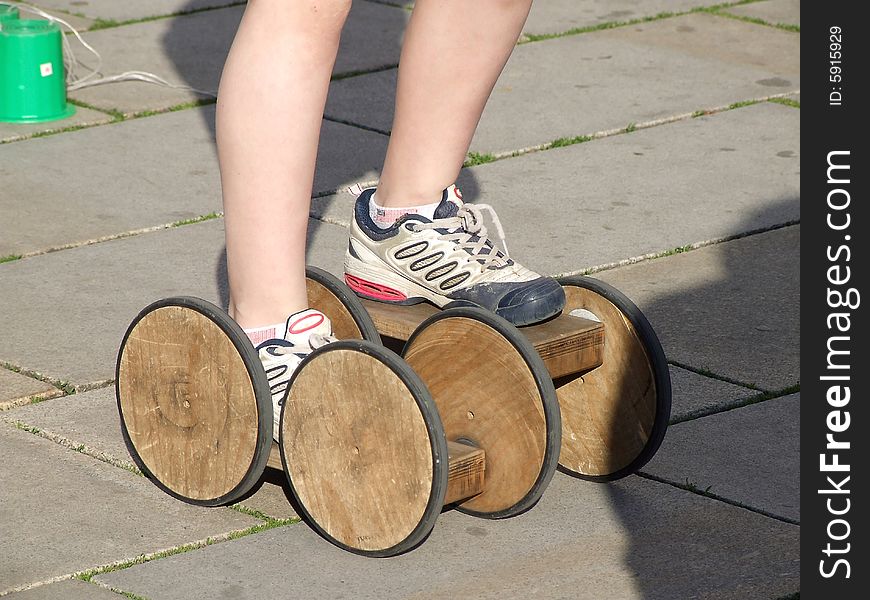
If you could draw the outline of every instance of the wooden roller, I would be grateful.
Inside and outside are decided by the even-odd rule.
[[[380,337],[376,327],[358,297],[343,283],[327,272],[317,267],[309,266],[306,269],[306,281],[309,306],[322,312],[331,320],[334,335],[339,339],[364,339],[380,344]]]
[[[511,330],[518,331],[537,352],[556,388],[561,411],[562,427],[560,464],[563,470],[578,477],[598,481],[614,480],[636,471],[654,455],[663,438],[670,414],[670,380],[668,368],[661,346],[651,326],[637,307],[621,293],[601,281],[586,277],[569,277],[561,280],[567,299],[566,307],[560,315],[543,323]],[[363,304],[385,340],[408,340],[430,319],[443,312],[428,304],[403,306],[363,300]],[[505,384],[508,371],[523,371],[516,365],[504,364],[497,353],[490,353],[465,367],[472,370],[468,377],[484,388],[492,398],[501,400],[515,388]],[[474,346],[473,337],[460,326],[443,332],[444,356],[451,355],[451,347],[467,349]],[[441,415],[450,439],[452,419],[445,415],[445,410],[460,410],[446,405]],[[420,360],[413,361],[406,351],[405,356],[418,371],[428,369]],[[440,409],[447,400],[432,390]],[[461,397],[464,391],[457,389],[451,392]],[[432,388],[428,373],[423,379]],[[461,345],[453,343],[453,338],[463,341]]]
[[[261,478],[272,449],[272,400],[259,357],[243,331],[223,310],[208,302],[189,296],[163,299],[146,307],[129,326],[120,348],[116,370],[116,393],[124,438],[135,464],[167,493],[192,504],[211,506],[233,503],[248,493]],[[320,269],[311,266],[306,270],[309,305],[324,312],[332,321],[335,333],[342,338],[379,341],[379,334],[359,300],[344,284]]]
[[[482,517],[501,518],[519,514],[535,504],[548,484],[557,466],[561,429],[558,404],[552,383],[542,362],[529,343],[508,323],[490,312],[476,308],[455,308],[442,311],[426,319],[414,332],[403,351],[403,357],[427,385],[437,406],[448,440],[470,444],[486,451],[485,486],[481,493],[458,502],[457,509]]]
[[[256,352],[238,325],[224,311],[198,298],[179,297],[160,300],[145,308],[130,325],[121,346],[116,369],[116,390],[123,434],[132,458],[139,468],[166,492],[189,503],[212,506],[234,502],[249,491],[260,478],[268,458],[271,439],[272,404],[267,381]]]
[[[652,327],[642,313],[628,298],[608,284],[594,278],[574,276],[560,279],[567,298],[564,313],[580,314],[600,320],[607,330],[601,366],[593,370],[563,377],[555,381],[562,412],[563,432],[560,465],[565,472],[586,479],[596,481],[611,481],[636,472],[654,455],[663,440],[670,419],[671,389],[669,369],[662,347]]]
[[[482,457],[455,445],[449,450],[440,419],[428,391],[408,365],[388,349],[363,341],[339,341],[321,348],[302,361],[293,376],[281,417],[280,459],[292,491],[306,520],[325,538],[344,549],[369,556],[391,556],[414,548],[429,534],[446,500],[452,495],[476,492],[475,481],[483,467]]]

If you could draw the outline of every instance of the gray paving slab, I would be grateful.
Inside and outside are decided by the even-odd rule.
[[[96,19],[122,21],[175,14],[185,12],[225,6],[233,4],[238,4],[241,0],[149,0],[145,2],[138,0],[37,0],[33,3],[45,9],[56,9],[73,14],[79,14]]]
[[[557,474],[540,504],[521,517],[499,521],[481,520],[452,511],[441,515],[432,535],[419,549],[390,560],[372,560],[346,553],[324,542],[305,525],[268,533],[100,576],[96,579],[149,598],[232,597],[240,600],[278,596],[296,598],[509,598],[588,599],[609,598],[640,599],[777,597],[798,590],[799,527],[657,483],[633,478],[608,486],[592,484]]]
[[[25,591],[14,593],[3,597],[11,600],[118,600],[119,595],[110,590],[91,583],[78,580],[67,580],[61,582],[44,585]]]
[[[526,44],[516,48],[488,103],[470,149],[477,152],[507,152],[578,135],[623,128],[632,123],[646,123],[707,108],[727,106],[731,103],[799,89],[799,34],[771,28],[758,36],[758,25],[708,14],[695,14],[631,26]],[[333,82],[326,110],[328,115],[385,131],[391,129],[396,72],[391,70]]]
[[[46,382],[0,367],[0,411],[37,399],[51,398],[62,394],[61,390]]]
[[[75,114],[65,119],[43,123],[23,124],[0,122],[0,143],[22,140],[40,134],[55,132],[74,127],[97,125],[111,122],[114,118],[110,115],[102,112],[81,107],[76,107]]]
[[[760,104],[567,147],[538,152],[466,169],[459,179],[465,199],[493,204],[506,231],[509,250],[522,263],[546,273],[567,273],[698,242],[725,237],[798,219],[800,191],[800,113],[793,108],[771,103]],[[315,213],[333,222],[348,223],[352,213],[352,196],[346,193],[314,202]]]
[[[654,458],[642,470],[656,477],[683,485],[690,484],[717,495],[786,519],[800,521],[799,461],[800,451],[800,394],[794,394],[675,425],[669,429],[662,446]]]
[[[724,9],[724,12],[746,17],[760,19],[774,25],[779,24],[800,26],[800,0],[764,0],[762,1],[728,8]]]
[[[39,2],[27,2],[32,6],[39,8],[50,15],[66,22],[80,32],[89,29],[93,24],[95,20],[85,17],[71,14],[62,10],[58,10],[52,7],[48,7],[45,3]],[[22,18],[35,19],[43,19],[45,17],[31,10],[15,0],[2,0],[6,4],[17,4]],[[65,33],[70,31],[64,28]]]
[[[242,14],[244,7],[231,7],[167,19],[163,19],[93,32],[86,38],[104,57],[102,72],[111,75],[133,70],[152,72],[175,84],[183,85],[208,92],[216,92],[224,62]],[[334,73],[343,74],[378,68],[398,62],[400,40],[408,15],[407,11],[370,2],[355,2],[344,31]],[[98,108],[114,108],[127,114],[147,110],[164,109],[206,96],[189,90],[168,88],[140,82],[125,82],[82,89],[72,96]]]
[[[214,220],[24,259],[0,265],[0,305],[13,309],[0,311],[0,360],[79,385],[109,380],[114,377],[115,356],[126,327],[140,310],[154,300],[175,295],[194,295],[212,302],[223,303],[226,299],[223,220]],[[345,228],[313,221],[309,230],[308,262],[340,274],[347,240]],[[53,351],[44,351],[49,342]]]
[[[0,480],[0,546],[4,559],[0,565],[0,594],[22,587],[82,570],[249,527],[258,523],[256,519],[229,509],[205,509],[188,505],[171,498],[139,476],[106,464],[0,422],[0,441],[4,450]]]
[[[703,6],[709,6],[711,2],[702,0],[585,0],[581,3],[576,0],[546,0],[534,2],[524,29],[524,33],[538,35],[560,33],[574,29],[594,26],[606,23],[623,22],[652,17],[664,13],[677,13]]]
[[[21,407],[3,413],[0,418],[8,422],[19,422],[39,429],[52,436],[69,441],[73,446],[83,444],[90,449],[131,466],[133,466],[121,435],[120,424],[115,397],[114,386],[104,388],[85,393],[75,394],[56,401],[48,401]]]
[[[20,422],[67,441],[72,446],[85,445],[91,455],[111,460],[115,464],[134,465],[122,437],[114,387],[109,387],[67,397],[57,402],[44,402],[23,407],[3,413],[1,419]],[[242,501],[243,505],[275,518],[292,518],[297,516],[289,502],[284,490],[284,476],[282,471],[269,469],[255,493]]]
[[[599,273],[595,276],[615,286],[635,302],[648,318],[661,340],[668,359],[770,390],[783,389],[799,382],[800,282],[800,226],[796,225],[679,254]]]
[[[758,394],[758,392],[744,387],[709,377],[675,366],[671,366],[670,371],[672,387],[672,400],[671,421],[679,421],[699,415],[729,409],[747,398]]]
[[[0,256],[29,253],[193,218],[222,210],[219,173],[213,140],[214,106],[208,106],[0,146],[0,177],[4,182],[4,192],[0,197],[0,213],[12,215],[7,219],[0,219]],[[314,187],[316,193],[340,188],[363,177],[371,177],[380,169],[387,142],[384,136],[325,120],[322,129]]]

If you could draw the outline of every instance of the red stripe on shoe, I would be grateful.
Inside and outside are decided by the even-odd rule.
[[[407,300],[407,296],[399,291],[384,285],[368,281],[364,279],[347,274],[345,274],[345,281],[350,288],[359,295],[378,300],[391,302],[395,302]]]
[[[288,326],[288,334],[299,334],[310,330],[318,326],[323,323],[325,318],[324,315],[317,313],[311,313],[300,318]],[[312,318],[315,322],[311,323]]]

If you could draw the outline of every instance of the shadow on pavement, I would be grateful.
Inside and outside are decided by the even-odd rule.
[[[673,293],[674,285],[663,285],[659,296],[636,300],[658,334],[668,359],[689,356],[689,366],[710,368],[715,372],[768,389],[780,389],[799,381],[799,249],[797,236],[777,245],[773,254],[754,253],[753,237],[716,246],[721,264],[715,265],[719,278]],[[576,482],[581,485],[606,485],[612,509],[619,518],[628,538],[624,562],[635,578],[638,597],[651,600],[684,597],[691,591],[694,597],[762,597],[754,585],[762,586],[776,598],[795,592],[799,585],[796,561],[790,573],[758,571],[783,565],[772,558],[780,551],[777,541],[727,522],[729,512],[704,514],[703,509],[685,510],[678,506],[670,510],[641,493],[641,486],[631,485],[632,478],[605,484]],[[786,215],[799,215],[799,197],[773,201],[764,212],[748,215],[735,234],[756,229],[762,224],[788,222]],[[721,431],[722,444],[743,444],[740,433]],[[768,373],[785,372],[785,385],[764,384]],[[685,279],[675,264],[671,271],[676,279]],[[745,478],[759,478],[748,464]],[[717,547],[713,541],[725,539],[729,545]],[[777,482],[759,481],[758,485],[775,486]],[[727,363],[732,369],[723,372],[719,365]]]

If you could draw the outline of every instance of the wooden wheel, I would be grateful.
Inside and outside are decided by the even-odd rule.
[[[568,473],[581,478],[596,481],[611,481],[636,472],[655,454],[663,439],[670,418],[671,390],[669,370],[660,342],[648,321],[636,306],[620,292],[597,279],[575,276],[560,279],[566,294],[565,313],[604,322],[604,351],[602,365],[587,372],[558,379],[555,383],[562,413],[563,432],[560,465]]]
[[[381,341],[377,330],[371,318],[363,306],[359,298],[343,283],[327,272],[319,268],[310,266],[306,268],[308,302],[311,307],[321,311],[329,318],[332,323],[334,335],[339,339],[363,339],[378,343]]]
[[[224,311],[198,298],[178,297],[158,301],[145,308],[130,325],[122,343],[116,368],[116,392],[124,439],[136,465],[161,488],[172,496],[193,504],[213,506],[231,503],[247,493],[259,479],[265,468],[272,440],[272,405],[267,381],[256,352],[238,325]]]
[[[458,505],[459,510],[482,517],[499,518],[516,515],[532,507],[542,495],[557,466],[561,431],[559,409],[552,382],[542,361],[529,342],[508,322],[488,311],[475,308],[455,308],[442,311],[425,320],[412,335],[402,355],[427,385],[438,408],[447,438],[452,441],[469,442],[486,452],[484,492]]]
[[[281,461],[293,493],[307,521],[326,539],[351,552],[372,556],[391,556],[412,549],[429,534],[443,505],[447,487],[448,471],[448,448],[439,416],[425,386],[407,364],[389,350],[367,341],[343,340],[320,348],[302,362],[293,377],[281,417]]]

